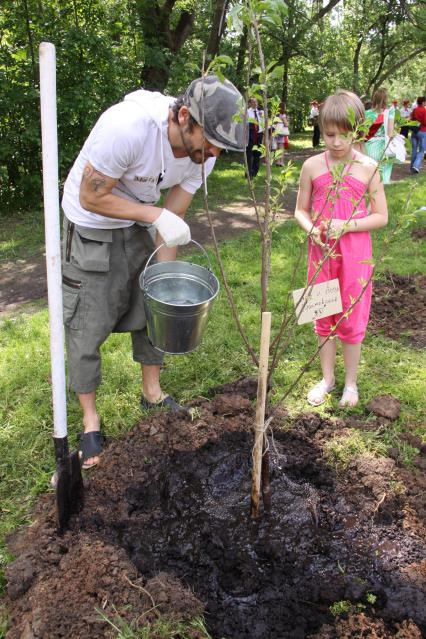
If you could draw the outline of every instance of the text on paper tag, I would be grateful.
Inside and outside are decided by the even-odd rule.
[[[303,288],[299,289],[293,291],[293,298],[296,309],[296,313],[298,324],[302,324],[342,312],[342,303],[339,282],[337,278],[322,283],[309,286],[307,289]]]

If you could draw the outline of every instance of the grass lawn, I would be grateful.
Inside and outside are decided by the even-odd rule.
[[[2,321],[0,327],[0,593],[5,581],[1,571],[11,559],[6,550],[5,537],[19,525],[29,522],[31,506],[39,494],[49,489],[49,481],[54,468],[52,426],[48,323],[47,310],[44,303],[28,307]],[[379,393],[391,393],[401,400],[401,416],[391,429],[372,437],[363,430],[351,445],[350,451],[370,450],[383,455],[387,447],[394,444],[398,432],[408,428],[426,438],[424,427],[424,400],[426,387],[424,353],[381,336],[368,335],[363,350],[359,381],[361,400],[355,412],[362,414],[366,401]],[[212,386],[233,380],[242,375],[255,374],[233,321],[223,289],[213,308],[204,339],[196,352],[185,356],[167,357],[162,382],[164,388],[182,402],[207,393]],[[133,426],[139,417],[140,370],[132,361],[129,335],[111,335],[102,348],[104,381],[99,390],[99,408],[107,435],[114,438]],[[259,342],[260,250],[258,233],[251,233],[223,243],[221,253],[244,327],[256,349]],[[273,328],[278,327],[294,264],[305,243],[301,230],[291,221],[274,227],[269,308],[273,314]],[[378,268],[378,277],[385,269],[399,274],[426,273],[426,256],[423,244],[410,238],[411,229],[425,224],[424,213],[417,213],[407,227],[388,247],[386,259]],[[0,239],[1,259],[13,259],[41,252],[43,245],[42,215],[38,212],[25,215],[3,227]],[[275,373],[272,397],[277,399],[292,382],[314,349],[315,339],[310,325],[298,327]],[[209,182],[210,208],[249,196],[241,165],[224,157]],[[390,227],[374,236],[375,254],[379,251],[399,217],[408,194],[416,182],[410,205],[411,212],[426,204],[426,174],[416,179],[408,178],[386,188],[390,212]],[[319,376],[319,365],[316,361],[286,402],[291,414],[308,409],[304,399],[307,387]],[[68,423],[71,443],[75,444],[77,433],[81,430],[80,413],[76,398],[68,397]],[[295,288],[304,285],[306,257],[295,281]],[[202,197],[198,195],[192,208],[194,214],[202,205]],[[341,380],[343,367],[340,354],[336,371]],[[307,134],[294,144],[310,144]],[[342,415],[333,399],[335,415]],[[410,462],[410,450],[406,450],[406,461]],[[319,412],[331,408],[328,402]]]

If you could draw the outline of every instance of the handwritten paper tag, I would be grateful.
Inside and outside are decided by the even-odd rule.
[[[302,288],[293,291],[293,298],[296,309],[296,313],[298,324],[302,324],[335,314],[342,311],[342,303],[339,283],[338,278],[318,284],[312,285],[307,289]]]

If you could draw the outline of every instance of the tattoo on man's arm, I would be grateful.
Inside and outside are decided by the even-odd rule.
[[[94,192],[98,191],[99,188],[105,185],[105,179],[101,178],[93,178],[91,181],[91,185],[92,189]]]
[[[83,173],[83,179],[90,182],[90,184],[92,191],[97,192],[100,187],[105,186],[106,182],[104,178],[99,175],[93,167],[89,166],[85,166]],[[100,177],[91,177],[97,174]]]

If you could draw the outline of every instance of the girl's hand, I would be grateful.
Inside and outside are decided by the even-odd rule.
[[[329,224],[328,231],[328,235],[330,239],[338,239],[347,232],[349,232],[348,224],[347,221],[338,219],[332,219]]]
[[[316,244],[324,249],[325,245],[321,238],[321,234],[323,230],[323,223],[321,222],[320,226],[316,226],[312,228],[309,234],[309,236],[314,244]]]

